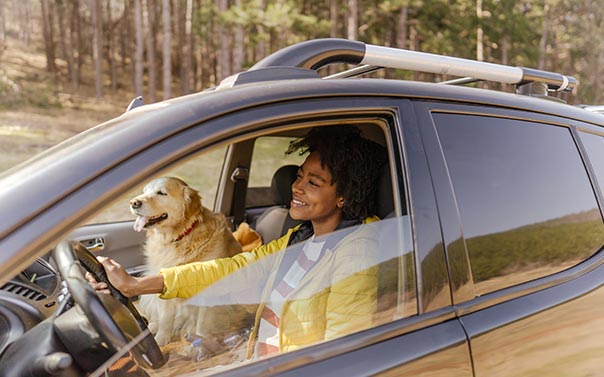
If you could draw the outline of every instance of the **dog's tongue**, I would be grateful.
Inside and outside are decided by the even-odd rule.
[[[137,217],[133,227],[135,231],[139,232],[143,231],[144,227],[147,222],[147,217],[143,216],[138,216],[140,217]]]

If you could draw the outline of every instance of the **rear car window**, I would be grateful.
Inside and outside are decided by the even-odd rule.
[[[575,265],[599,250],[604,241],[604,226],[590,181],[569,129],[541,123],[491,117],[453,114],[434,114],[435,123],[452,182],[475,285],[475,293],[480,295],[555,273]]]
[[[585,132],[579,132],[579,135],[587,153],[596,177],[599,190],[602,192],[604,187],[604,136]]]

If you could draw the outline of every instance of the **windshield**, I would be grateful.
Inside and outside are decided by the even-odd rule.
[[[254,261],[234,267],[223,260],[206,262],[224,264],[223,276],[210,276],[197,280],[202,290],[182,302],[200,332],[205,331],[203,337],[195,333],[185,333],[179,341],[173,341],[160,347],[165,354],[169,354],[169,361],[161,369],[145,371],[151,376],[208,375],[259,360],[345,336],[401,318],[417,314],[417,306],[411,228],[408,215],[345,228],[321,237],[310,237],[281,250],[274,242],[270,244],[278,250],[268,250],[266,245],[259,247],[264,251],[255,257],[250,253],[245,253],[244,259]],[[207,324],[214,326],[213,331],[206,331],[200,327]],[[108,365],[104,365],[95,374],[102,376]],[[177,299],[163,300],[178,306]],[[227,345],[223,348],[215,349],[217,343]],[[203,263],[196,266],[198,273],[202,268]],[[136,338],[129,346],[136,345]],[[119,361],[119,354],[113,358]]]

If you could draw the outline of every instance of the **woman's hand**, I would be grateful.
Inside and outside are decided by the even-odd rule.
[[[97,260],[102,264],[109,280],[112,285],[128,298],[132,297],[137,295],[137,287],[139,282],[138,279],[128,274],[122,266],[117,262],[107,257],[97,256]],[[110,293],[107,284],[103,282],[97,282],[93,275],[87,271],[86,278],[94,289],[103,293]]]
[[[129,298],[143,294],[162,293],[164,286],[163,275],[157,275],[147,276],[139,278],[129,275],[123,267],[117,262],[107,257],[97,256],[97,260],[103,265],[109,282],[125,296]],[[97,282],[92,274],[87,271],[86,278],[94,289],[103,293],[110,293],[107,284],[103,282]]]

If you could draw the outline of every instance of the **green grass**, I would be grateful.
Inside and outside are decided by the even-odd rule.
[[[588,211],[544,222],[521,227],[507,231],[466,239],[473,279],[475,284],[510,275],[510,279],[504,279],[491,287],[489,291],[517,284],[538,277],[529,272],[538,270],[553,273],[568,268],[578,261],[586,259],[600,249],[604,243],[604,226],[598,210]],[[442,247],[438,244],[421,262],[423,270],[447,272]],[[440,273],[442,280],[425,279],[422,283],[426,303],[438,293],[447,282],[446,273]],[[451,264],[451,273],[454,280],[452,284],[455,290],[467,282],[466,265]],[[455,257],[460,253],[465,254],[465,249],[460,239],[449,245],[450,261],[466,261],[465,256]]]
[[[571,216],[537,224],[522,227],[504,232],[466,239],[466,243],[469,253],[474,281],[479,282],[503,275],[510,271],[518,271],[537,266],[550,266],[562,264],[569,261],[584,259],[590,256],[604,244],[604,226],[600,218],[577,221]]]

